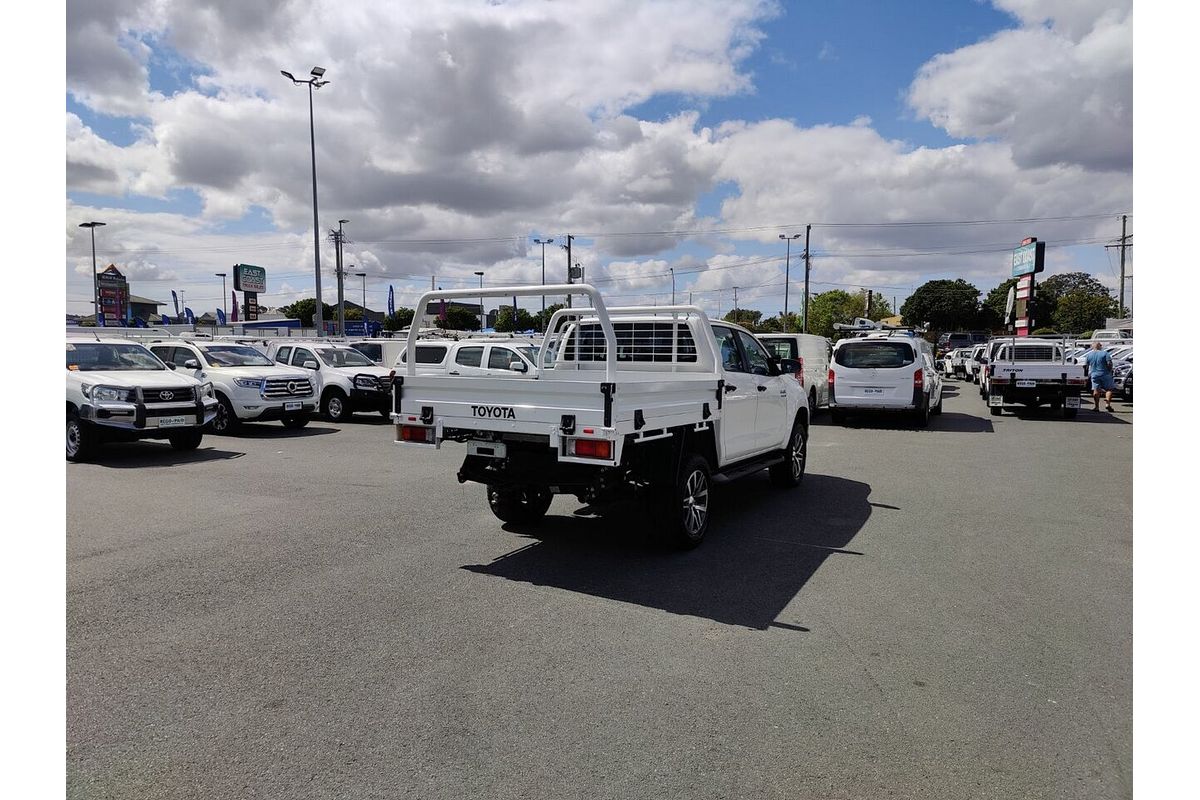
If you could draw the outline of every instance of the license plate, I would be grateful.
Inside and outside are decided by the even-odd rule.
[[[1017,380],[1015,384],[1017,388],[1036,388],[1036,381],[1032,380]]]
[[[506,458],[506,445],[502,442],[497,442],[472,440],[468,442],[467,453],[471,455],[501,459]]]
[[[868,387],[863,389],[863,395],[883,395],[885,390],[882,388],[872,388]]]
[[[1003,406],[1003,395],[990,395],[989,398],[989,407],[996,407]]]
[[[158,417],[158,427],[162,428],[167,427],[174,427],[183,426],[189,424],[190,420],[188,416],[174,416],[170,417]]]
[[[284,411],[289,411],[300,410],[302,407],[302,401],[285,401],[284,406]]]
[[[1081,404],[1079,397],[1066,397],[1065,400],[1065,406],[1068,408],[1079,408]]]

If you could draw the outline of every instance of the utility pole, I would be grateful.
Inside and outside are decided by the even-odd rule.
[[[803,311],[803,327],[802,332],[807,334],[809,330],[809,297],[810,259],[810,240],[811,224],[806,225],[804,258],[805,266],[804,302]]]
[[[785,298],[783,314],[784,322],[785,327],[788,313],[789,304],[790,274],[790,241],[799,238],[800,234],[795,234],[790,236],[783,234],[779,234],[779,238],[785,240],[787,247],[785,259]]]
[[[544,287],[546,282],[545,275],[545,245],[549,243],[554,243],[553,237],[542,240],[534,237],[534,242],[541,245],[542,267],[542,284]],[[543,292],[542,301],[542,323],[544,332],[546,321],[545,316],[546,304],[546,300]]]
[[[734,309],[735,315],[735,319],[737,318],[738,306],[738,287],[734,285],[733,289]]]
[[[337,231],[330,231],[330,235],[335,244],[336,252],[336,268],[338,299],[338,335],[345,337],[344,296],[343,244],[346,241],[342,226],[350,220],[338,219],[339,227]]]
[[[568,234],[566,238],[567,242],[565,246],[567,257],[567,284],[573,284],[572,273],[572,257],[571,248],[574,235]],[[568,308],[572,308],[572,296],[568,293],[566,300],[566,304]]]
[[[1125,252],[1127,248],[1133,246],[1127,242],[1132,238],[1132,234],[1127,234],[1127,215],[1122,215],[1122,233],[1118,244],[1112,245],[1106,245],[1105,249],[1119,248],[1120,252],[1119,304],[1118,313],[1123,318],[1125,309],[1125,288],[1126,278],[1125,267],[1126,263]]]
[[[669,268],[671,279],[672,290],[671,299],[671,305],[675,305],[675,278],[673,268]]]
[[[869,289],[866,300],[866,311],[865,315],[869,320],[871,311],[873,296],[873,290]]]

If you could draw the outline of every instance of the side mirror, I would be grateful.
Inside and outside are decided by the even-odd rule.
[[[184,369],[191,369],[195,370],[200,368],[199,362],[195,359],[189,359],[184,362]]]
[[[778,359],[774,357],[769,357],[768,364],[768,370],[767,375],[773,377],[782,375],[783,373]]]
[[[308,360],[303,363],[303,367],[314,371],[319,370],[319,365],[316,361],[312,360]]]
[[[527,365],[522,361],[511,361],[509,365],[509,370],[520,373],[526,373],[528,369]]]
[[[177,368],[176,364],[173,362],[167,361],[169,362],[165,362],[165,365],[171,370],[176,370]]]
[[[988,358],[980,355],[979,359],[978,359],[980,363],[986,363],[988,362]]]

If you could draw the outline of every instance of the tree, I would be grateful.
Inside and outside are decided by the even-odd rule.
[[[534,316],[524,309],[518,309],[515,320],[511,307],[502,307],[498,312],[494,329],[498,332],[510,332],[525,331],[533,329],[535,325]]]
[[[758,329],[762,315],[761,311],[746,309],[733,309],[722,318],[726,321],[741,325],[752,331],[756,331]]]
[[[415,314],[413,309],[401,307],[395,313],[385,317],[383,324],[384,329],[390,331],[398,331],[407,327],[412,324]]]
[[[440,318],[435,323],[438,328],[450,330],[480,330],[480,323],[479,316],[459,306],[448,306],[444,320]]]
[[[760,328],[762,332],[782,333],[795,332],[799,332],[803,329],[800,315],[790,311],[786,316],[782,312],[779,314],[761,321]]]
[[[363,311],[359,308],[349,308],[345,310],[345,319],[349,321],[358,321],[363,319]]]
[[[981,327],[994,331],[1002,330],[1005,325],[1004,315],[1007,305],[1007,299],[1010,288],[1015,288],[1018,278],[1009,278],[987,293],[982,305],[980,318]]]
[[[1095,298],[1102,298],[1111,302],[1111,291],[1089,274],[1081,272],[1071,272],[1052,276],[1035,284],[1035,300],[1036,312],[1034,317],[1035,323],[1053,324],[1058,330],[1074,331],[1059,321],[1057,311],[1060,304],[1067,295],[1075,294]],[[1072,305],[1077,311],[1080,306],[1077,302]],[[1105,322],[1102,318],[1097,326],[1102,327]]]
[[[541,331],[545,331],[550,319],[555,312],[565,307],[565,304],[551,304],[544,309],[544,311],[540,311],[533,315],[534,329]]]
[[[980,289],[962,279],[929,281],[917,288],[902,306],[901,313],[908,323],[916,325],[927,324],[933,330],[939,331],[969,329],[980,323]]]
[[[300,320],[302,327],[313,327],[316,308],[315,298],[304,298],[286,306],[280,307],[279,311],[289,318]],[[323,318],[327,321],[336,319],[336,309],[328,304],[323,303]]]
[[[811,296],[809,304],[809,333],[835,339],[841,335],[833,325],[851,323],[855,317],[869,318],[876,321],[893,314],[890,303],[883,297],[876,295],[873,300],[870,316],[866,315],[867,290],[861,290],[855,294],[841,290],[832,290]]]
[[[1067,293],[1059,299],[1053,316],[1054,326],[1057,330],[1071,332],[1103,328],[1108,317],[1116,313],[1116,303],[1110,295],[1101,296],[1081,291]]]

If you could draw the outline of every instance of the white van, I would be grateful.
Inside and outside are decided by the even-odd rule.
[[[828,385],[826,380],[832,347],[830,341],[824,337],[811,334],[771,334],[756,335],[769,352],[778,359],[792,359],[801,363],[801,384],[807,393],[810,414],[815,413],[818,409],[829,405]]]
[[[922,427],[928,424],[930,414],[940,414],[942,410],[942,378],[935,367],[931,345],[919,336],[876,334],[841,340],[834,346],[827,380],[830,408],[833,421],[840,424],[848,413],[891,411],[910,411]]]

